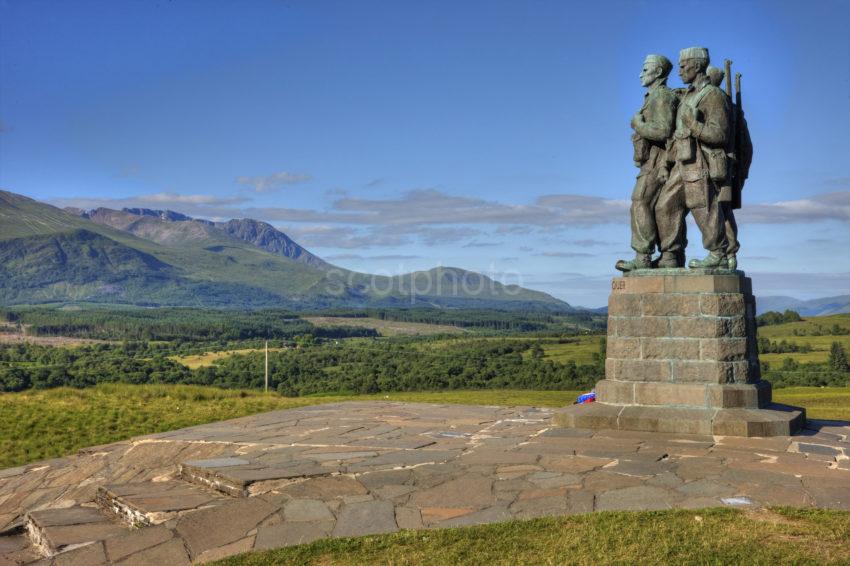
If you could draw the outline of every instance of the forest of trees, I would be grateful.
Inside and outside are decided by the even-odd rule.
[[[506,340],[475,340],[454,344],[412,339],[374,341],[321,341],[299,340],[300,346],[272,352],[270,356],[271,387],[288,396],[338,392],[358,393],[452,389],[505,388],[536,389],[588,389],[603,376],[604,354],[598,354],[594,364],[557,363],[522,354],[534,346],[532,341]],[[263,386],[264,358],[261,352],[233,355],[210,366],[191,370],[169,358],[171,350],[167,345],[138,342],[119,345],[100,344],[69,348],[58,348],[26,344],[0,344],[0,391],[10,391],[61,386],[87,387],[103,382],[146,383],[182,383],[211,385],[228,388],[259,388]]]
[[[782,324],[792,322],[797,322],[802,320],[802,318],[798,312],[788,309],[781,313],[774,311],[769,311],[757,316],[756,320],[758,326],[764,326]]]
[[[462,340],[450,340],[440,336],[379,338],[374,329],[353,327],[318,327],[283,310],[244,312],[189,309],[102,309],[60,311],[38,307],[0,311],[6,326],[37,335],[72,336],[105,340],[101,343],[70,347],[51,347],[27,343],[0,344],[0,392],[61,386],[88,387],[102,382],[203,384],[231,388],[260,388],[263,383],[263,354],[255,351],[222,358],[210,366],[190,370],[172,357],[216,351],[258,349],[269,338],[275,350],[270,354],[271,386],[284,395],[485,388],[588,389],[604,376],[604,337],[592,364],[560,363],[547,358],[544,346],[560,328],[559,342],[575,340],[568,332],[577,332],[558,315],[505,313],[497,311],[426,311],[422,309],[349,311],[334,313],[339,315],[462,325],[461,315],[470,317],[465,323],[495,337],[476,336],[477,332]],[[763,375],[778,387],[790,385],[846,385],[850,379],[850,364],[841,343],[834,343],[827,363],[800,363],[789,357],[780,364],[763,363]],[[761,338],[758,345],[761,353],[794,353],[811,351],[811,346]]]

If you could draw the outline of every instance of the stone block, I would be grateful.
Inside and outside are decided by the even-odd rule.
[[[609,297],[608,306],[608,316],[640,316],[642,313],[641,296],[637,294],[616,294],[612,293]]]
[[[715,317],[670,317],[670,324],[671,336],[677,337],[700,338],[717,338],[724,336],[724,328],[723,319]]]
[[[635,382],[619,381],[605,379],[600,381],[596,385],[595,390],[597,397],[597,401],[612,404],[617,404],[622,405],[635,403]]]
[[[744,295],[736,293],[734,294],[704,294],[699,297],[701,314],[711,316],[740,316],[746,314],[744,299]]]
[[[746,359],[748,343],[746,337],[737,337],[735,338],[707,338],[699,340],[699,359],[709,361],[738,361]]]
[[[616,278],[612,281],[612,294],[634,294],[661,293],[665,292],[664,277],[622,277]]]
[[[729,409],[719,410],[713,422],[712,434],[722,436],[743,436],[750,437],[789,436],[799,431],[805,420],[805,410],[776,404],[772,404],[762,409]]]
[[[708,386],[708,402],[710,407],[721,408],[750,408],[755,409],[764,407],[771,402],[771,387],[768,382],[762,381],[754,384],[734,384],[712,385]]]
[[[606,362],[606,378],[618,381],[671,381],[671,371],[670,362],[665,360],[616,360],[608,359]]]
[[[652,294],[643,296],[641,301],[642,307],[642,314],[645,316],[688,316],[700,314],[700,296],[687,294],[665,294]]]
[[[686,293],[737,293],[741,292],[741,282],[739,277],[732,275],[715,275],[697,276],[694,275],[690,276],[666,276],[665,292]]]
[[[648,359],[677,360],[696,360],[700,359],[700,339],[678,338],[641,338],[641,359]]]
[[[670,327],[668,317],[609,317],[609,325],[613,324],[613,329],[616,337],[662,337],[669,336],[670,332]]]
[[[712,434],[711,421],[712,412],[704,408],[643,407],[639,406],[629,406],[623,408],[618,420],[620,429],[656,432],[705,435]]]
[[[706,407],[706,385],[700,384],[654,383],[648,382],[644,383],[635,383],[634,392],[635,405],[682,405],[696,407]]]
[[[706,338],[746,337],[746,322],[744,316],[728,317],[698,316],[700,317],[670,317],[670,335],[673,337]]]
[[[695,383],[693,382],[719,384],[732,382],[734,377],[734,371],[733,362],[695,361],[674,361],[672,364],[672,381],[679,383]]]
[[[741,384],[754,382],[761,378],[756,374],[750,371],[750,365],[748,361],[736,361],[731,362],[733,369],[733,382]]]
[[[608,336],[606,350],[608,357],[612,358],[629,359],[639,359],[641,356],[641,338],[615,337]]]

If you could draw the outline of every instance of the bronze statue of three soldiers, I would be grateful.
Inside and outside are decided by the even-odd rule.
[[[636,253],[634,261],[617,261],[616,268],[624,272],[640,269],[684,267],[687,241],[685,218],[690,211],[701,233],[703,245],[709,253],[703,260],[690,260],[688,267],[696,268],[736,269],[739,244],[733,210],[740,207],[740,192],[747,177],[752,154],[752,148],[740,104],[740,74],[736,79],[736,104],[731,100],[730,61],[726,65],[726,72],[710,66],[709,51],[701,46],[681,50],[679,58],[679,75],[688,88],[672,90],[666,84],[673,64],[663,55],[650,55],[646,57],[640,77],[642,86],[647,88],[643,105],[631,121],[635,163],[640,169],[633,192],[631,210],[632,247]],[[727,92],[719,87],[726,76]],[[660,255],[657,259],[651,258],[657,247]]]

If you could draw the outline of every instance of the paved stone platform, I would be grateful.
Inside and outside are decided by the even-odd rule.
[[[344,537],[411,529],[435,528],[604,510],[686,508],[731,505],[758,506],[777,504],[850,510],[850,423],[811,421],[802,434],[792,437],[750,438],[603,430],[565,429],[553,425],[553,411],[543,409],[371,402],[340,403],[273,412],[88,448],[73,456],[0,471],[0,564],[134,564],[203,562],[251,550],[298,544],[324,537]]]

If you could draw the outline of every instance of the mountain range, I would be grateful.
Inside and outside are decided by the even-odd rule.
[[[502,283],[477,273],[453,267],[442,267],[390,277],[354,272],[333,265],[316,256],[270,224],[252,219],[235,219],[224,222],[197,219],[178,212],[140,208],[79,210],[73,208],[61,209],[15,193],[0,190],[0,305],[81,302],[159,306],[187,306],[257,308],[274,306],[298,310],[335,307],[385,307],[416,306],[571,311],[572,306],[545,293]]]

